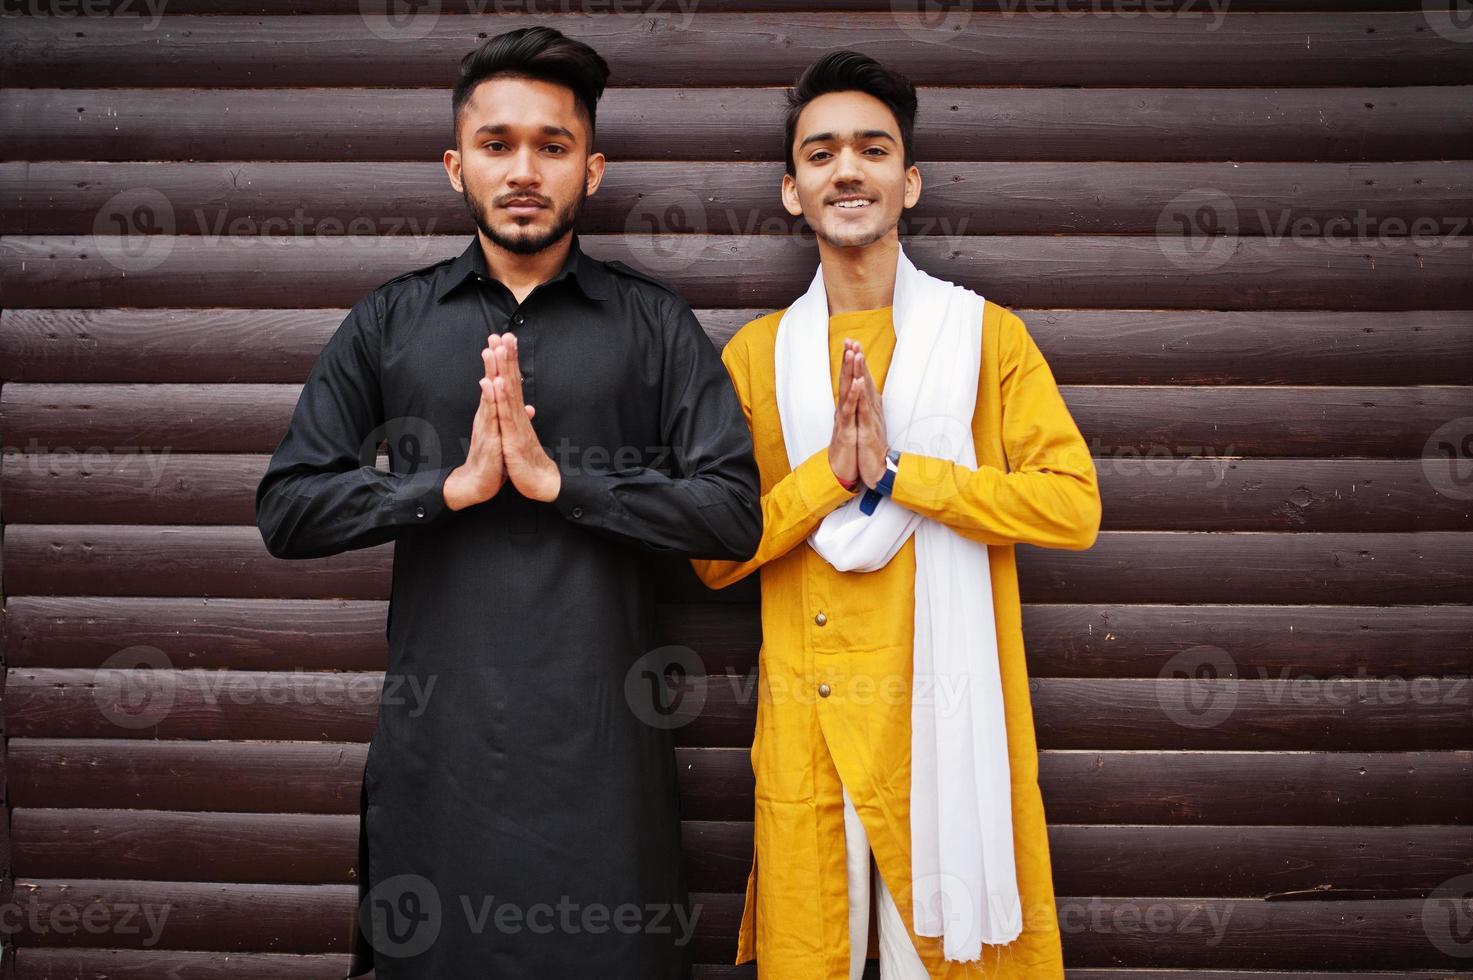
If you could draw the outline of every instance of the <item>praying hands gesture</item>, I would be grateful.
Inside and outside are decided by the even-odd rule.
[[[486,373],[479,381],[481,396],[473,421],[471,441],[466,462],[448,474],[444,487],[444,497],[450,510],[458,510],[494,498],[508,478],[519,492],[531,500],[554,501],[561,489],[561,471],[542,447],[531,424],[536,409],[524,403],[515,335],[491,335],[481,354]]]
[[[829,449],[829,460],[832,469],[841,482],[849,485],[860,479],[866,487],[874,488],[886,471],[885,459],[888,448],[881,397],[868,370],[860,342],[846,338],[840,375],[833,433]]]

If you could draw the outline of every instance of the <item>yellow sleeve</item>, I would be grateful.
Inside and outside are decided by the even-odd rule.
[[[862,483],[852,492],[840,484],[829,463],[827,447],[822,447],[779,480],[761,498],[763,526],[761,541],[755,554],[745,561],[691,559],[691,565],[698,576],[709,588],[720,589],[739,581],[768,561],[778,558],[806,540],[826,515],[862,490]],[[735,336],[722,352],[722,359],[730,375],[748,424],[751,430],[751,387],[745,345]]]
[[[1019,316],[1005,310],[1000,337],[1003,437],[1011,472],[983,464],[974,470],[945,459],[903,452],[891,491],[895,503],[949,526],[962,535],[993,546],[1020,543],[1070,550],[1087,550],[1096,540],[1102,515],[1095,467],[1087,446],[1062,397],[1050,369]]]

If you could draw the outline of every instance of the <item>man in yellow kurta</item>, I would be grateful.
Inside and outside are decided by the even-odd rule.
[[[883,971],[887,977],[1060,979],[1064,976],[1022,634],[1014,544],[1081,550],[1094,543],[1101,518],[1094,463],[1043,357],[1016,313],[989,300],[982,305],[980,373],[971,427],[977,467],[912,452],[901,452],[888,480],[882,396],[897,338],[892,321],[901,210],[916,204],[921,182],[912,151],[915,88],[865,55],[838,51],[810,67],[789,97],[784,206],[815,230],[827,294],[829,371],[836,406],[831,444],[791,466],[779,412],[774,359],[782,310],[745,324],[722,353],[751,428],[761,479],[764,532],[758,552],[748,562],[694,560],[695,571],[711,588],[722,588],[761,568],[762,629],[756,727],[751,755],[756,781],[754,855],[735,962],[757,959],[761,980],[842,980],[863,967],[871,891],[855,869],[856,841],[872,852]],[[911,898],[911,707],[916,568],[915,534],[882,567],[866,572],[837,571],[808,540],[829,513],[883,483],[893,502],[987,546],[1010,774],[1013,846],[1023,931],[1007,944],[983,945],[980,961],[946,959],[940,938],[915,934]]]

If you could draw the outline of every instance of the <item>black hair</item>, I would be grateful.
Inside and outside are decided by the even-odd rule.
[[[569,88],[589,127],[591,148],[596,116],[596,106],[605,88],[610,71],[606,61],[589,45],[547,26],[535,26],[508,31],[490,38],[462,59],[459,80],[454,89],[452,100],[452,124],[457,142],[461,112],[476,86],[489,78],[503,76],[518,77],[549,82]]]
[[[793,153],[798,117],[807,104],[821,95],[844,91],[860,91],[879,99],[891,110],[899,126],[905,167],[914,165],[913,133],[917,107],[916,87],[899,72],[886,67],[867,55],[851,50],[840,50],[823,56],[804,71],[793,89],[788,91],[785,124],[785,167],[789,175],[796,175],[796,164]]]

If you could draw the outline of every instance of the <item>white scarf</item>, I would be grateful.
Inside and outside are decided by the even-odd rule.
[[[886,565],[913,532],[916,537],[911,817],[914,926],[918,936],[942,936],[947,960],[970,961],[981,957],[981,943],[1004,944],[1017,937],[1023,925],[1016,879],[1011,814],[1010,772],[987,547],[883,497],[869,516],[860,511],[862,492],[827,515],[809,539],[816,552],[839,571],[871,571]],[[900,250],[892,308],[896,342],[881,400],[890,447],[976,467],[972,430],[981,355],[983,296],[918,270]],[[831,442],[835,406],[830,363],[827,298],[821,265],[808,289],[783,315],[776,335],[775,376],[779,416],[791,468]]]

